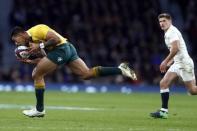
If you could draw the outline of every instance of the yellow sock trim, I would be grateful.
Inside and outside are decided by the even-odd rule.
[[[102,67],[98,66],[97,67],[93,67],[93,73],[95,77],[98,77],[99,75],[99,69]]]
[[[45,88],[45,84],[43,83],[35,83],[34,85],[36,89],[44,89]]]

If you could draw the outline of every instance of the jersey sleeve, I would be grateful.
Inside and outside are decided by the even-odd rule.
[[[41,24],[36,26],[34,31],[34,35],[38,37],[37,38],[41,40],[45,40],[48,32],[50,29],[47,25]]]
[[[175,32],[171,32],[169,35],[169,40],[170,44],[175,41],[178,40],[179,40],[178,34]]]

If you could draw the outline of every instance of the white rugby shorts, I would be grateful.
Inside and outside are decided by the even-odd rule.
[[[171,66],[168,70],[167,72],[173,72],[177,74],[178,76],[182,78],[184,82],[186,81],[190,81],[195,79],[194,66],[193,60],[190,58],[188,59],[186,59],[180,63],[176,63],[176,62],[172,65]]]

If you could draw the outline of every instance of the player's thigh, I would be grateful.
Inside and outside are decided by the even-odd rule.
[[[160,82],[160,87],[163,88],[169,88],[174,81],[175,80],[179,77],[178,76],[176,72],[168,72],[170,71],[166,72],[166,73]]]
[[[88,67],[85,63],[81,58],[79,58],[77,59],[72,61],[68,63],[68,66],[74,74],[79,75],[80,75],[80,76],[85,74],[89,72],[89,68]]]
[[[194,66],[192,64],[190,65],[185,65],[185,69],[183,70],[182,71],[180,74],[182,78],[187,89],[192,90],[194,88],[196,88],[196,82],[194,70]]]
[[[53,71],[57,68],[57,64],[54,63],[46,57],[42,58],[35,68],[32,74],[33,77],[38,76],[43,76]]]

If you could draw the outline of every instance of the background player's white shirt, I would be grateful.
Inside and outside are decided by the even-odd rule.
[[[184,60],[191,59],[188,53],[186,45],[181,33],[180,32],[175,26],[171,25],[167,31],[165,33],[165,37],[164,35],[165,41],[165,42],[169,50],[170,50],[171,46],[172,46],[172,42],[176,41],[177,40],[178,40],[180,44],[179,46],[179,50],[175,56],[174,57],[174,62],[178,64],[179,63],[184,63]]]

